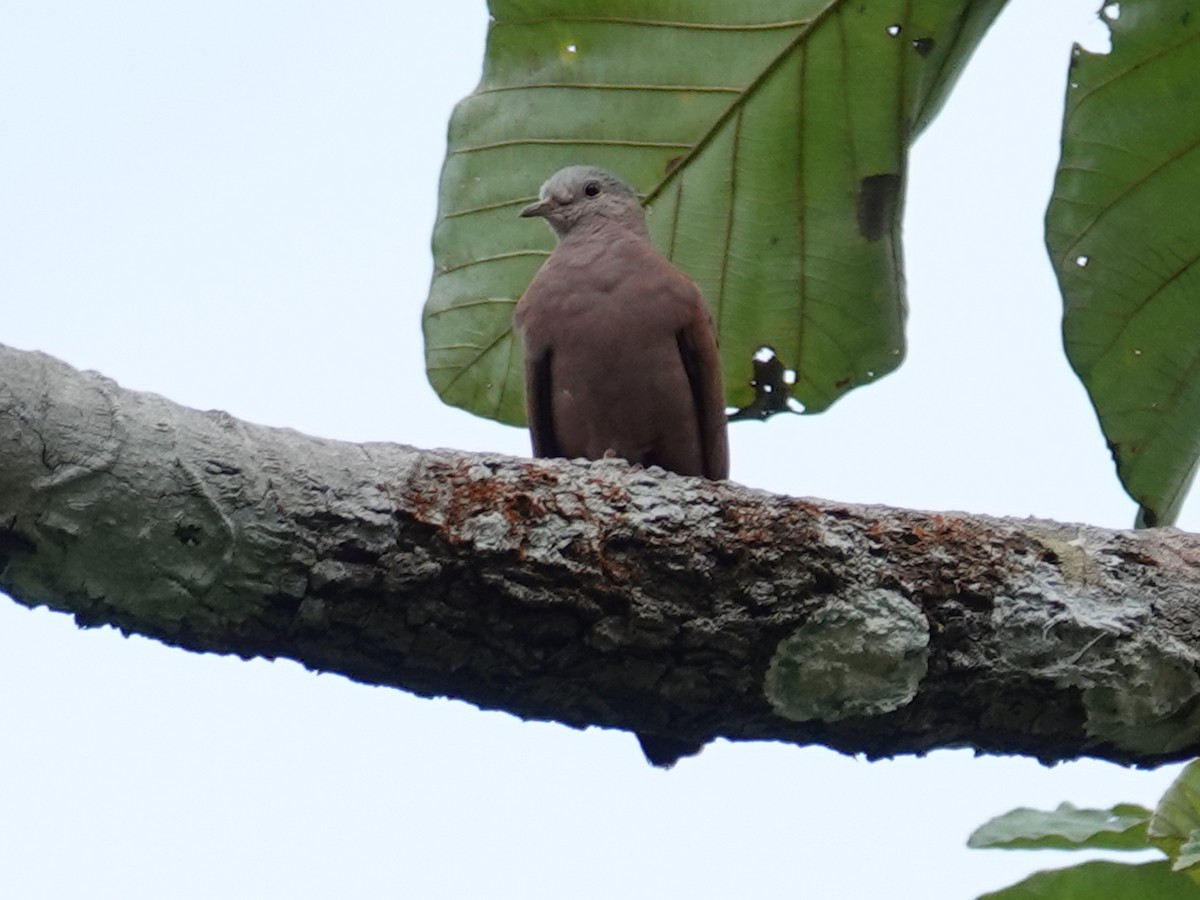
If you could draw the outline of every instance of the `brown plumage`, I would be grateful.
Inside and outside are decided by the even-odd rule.
[[[613,455],[641,465],[656,465],[679,474],[721,479],[728,477],[728,448],[723,386],[715,330],[697,284],[655,250],[649,239],[644,212],[633,189],[611,174],[589,166],[571,166],[556,173],[541,188],[538,201],[524,209],[520,215],[545,217],[559,240],[556,248],[539,270],[516,307],[513,322],[524,346],[526,410],[535,456],[597,459]],[[668,766],[703,746],[663,736],[638,734],[645,756],[655,765]]]
[[[723,387],[716,339],[709,312],[695,283],[654,249],[649,239],[643,210],[633,190],[618,178],[594,167],[574,166],[559,171],[542,186],[539,201],[523,209],[521,216],[544,216],[559,238],[557,247],[538,272],[516,307],[513,324],[524,342],[526,408],[535,456],[597,459],[609,455],[683,474],[724,480],[728,475],[728,449]]]

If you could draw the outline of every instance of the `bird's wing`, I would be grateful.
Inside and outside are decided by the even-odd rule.
[[[527,422],[531,437],[533,456],[541,458],[556,457],[560,455],[559,443],[555,435],[552,398],[552,343],[548,336],[547,315],[554,316],[553,292],[547,297],[547,285],[554,280],[546,278],[547,262],[535,276],[514,310],[513,327],[521,342],[524,356],[525,406]]]
[[[551,371],[552,349],[546,347],[541,352],[525,357],[525,381],[526,411],[532,443],[533,455],[540,458],[559,457],[561,453],[555,434],[553,415]]]
[[[723,383],[718,349],[714,327],[706,306],[697,291],[691,316],[676,335],[680,356],[688,379],[697,416],[705,478],[716,480],[728,478],[729,458]]]

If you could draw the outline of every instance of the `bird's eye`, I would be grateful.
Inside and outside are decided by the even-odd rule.
[[[596,197],[600,192],[600,186],[595,182],[590,182],[585,185],[584,190],[585,194],[589,197]]]

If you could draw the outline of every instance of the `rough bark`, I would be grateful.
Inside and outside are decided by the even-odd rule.
[[[1200,743],[1199,546],[1194,537],[1168,528],[1132,533],[1045,522],[917,512],[785,497],[603,461],[589,464],[344,443],[239,422],[225,413],[192,411],[41,355],[0,348],[0,588],[21,603],[69,611],[84,626],[110,624],[192,650],[291,658],[318,669],[426,695],[447,695],[528,718],[623,728],[690,741],[724,737],[821,744],[874,756],[958,746],[1058,760],[1086,754],[1139,765],[1194,756]]]

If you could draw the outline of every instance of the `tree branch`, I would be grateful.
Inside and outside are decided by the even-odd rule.
[[[225,413],[192,411],[38,354],[0,348],[0,588],[20,602],[72,612],[82,626],[110,624],[192,650],[291,658],[311,667],[424,695],[448,695],[524,717],[621,728],[697,741],[718,737],[813,742],[874,756],[958,746],[1058,760],[1083,754],[1140,765],[1195,756],[1200,742],[1200,619],[1196,611],[1200,547],[1192,536],[1168,528],[1135,533],[956,514],[932,514],[789,498],[605,461],[583,464],[329,441],[237,421]]]

